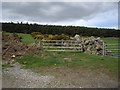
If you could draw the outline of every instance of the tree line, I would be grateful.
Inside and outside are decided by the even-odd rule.
[[[82,36],[92,36],[107,37],[119,37],[118,33],[120,33],[120,30],[113,29],[99,28],[86,27],[76,26],[68,26],[52,25],[43,25],[34,23],[34,24],[23,23],[21,22],[22,23],[5,22],[3,23],[2,21],[2,30],[7,32],[16,33],[22,33],[29,34],[33,32],[41,32],[43,34],[64,34],[74,36],[72,35],[78,34]]]

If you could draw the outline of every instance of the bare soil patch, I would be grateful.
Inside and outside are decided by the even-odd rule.
[[[40,52],[40,48],[39,47],[35,45],[31,45],[23,44],[17,34],[12,34],[8,35],[4,34],[2,36],[2,57],[3,63],[6,62],[6,63],[10,63],[14,62],[15,59],[14,58],[18,56],[28,55],[33,54],[39,53]]]

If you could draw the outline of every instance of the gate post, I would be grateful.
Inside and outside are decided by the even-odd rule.
[[[103,43],[103,56],[107,55],[106,54],[106,46],[104,42]]]

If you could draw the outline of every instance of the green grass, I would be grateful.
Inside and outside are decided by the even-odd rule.
[[[77,52],[79,53],[72,52],[74,53],[70,52],[43,52],[42,54],[38,55],[30,55],[24,56],[20,58],[17,58],[17,61],[25,66],[25,68],[38,69],[36,68],[46,67],[50,68],[48,67],[66,66],[72,68],[78,68],[89,69],[97,71],[101,70],[105,72],[114,73],[116,73],[118,70],[118,62],[117,58],[113,58],[108,56],[104,56],[104,57],[96,55],[91,55],[83,53]],[[118,38],[113,38],[114,37],[110,38],[101,38],[108,44],[118,44],[117,41],[118,43]],[[25,38],[27,38],[30,36],[26,36],[25,34]],[[21,37],[24,37],[24,33],[23,36]],[[27,41],[26,39],[25,42]]]
[[[85,70],[89,69],[93,71],[102,71],[114,74],[118,71],[118,60],[117,58],[113,58],[108,56],[104,56],[104,57],[96,55],[90,55],[85,53],[75,52],[77,53],[73,52],[43,52],[39,55],[29,55],[16,58],[17,62],[18,62],[24,65],[25,68],[36,69],[43,67],[43,68],[47,67],[48,68],[53,67],[66,66],[70,68],[76,68],[87,69]],[[30,44],[34,42],[34,40],[30,34],[20,34],[16,33],[21,37],[22,37],[22,42],[28,44]],[[118,38],[101,38],[108,44],[118,44]],[[2,66],[5,67],[9,67],[7,66]]]
[[[19,33],[21,34],[17,33],[18,36],[22,37],[21,41],[26,44],[30,44],[35,42],[34,38],[29,34],[23,34]]]
[[[35,39],[29,34],[18,33],[14,33],[16,34],[20,37],[22,38],[21,41],[26,44],[30,44],[35,42]],[[7,35],[14,34],[12,33],[6,32],[2,32]]]
[[[107,44],[118,44],[118,42],[119,38],[111,37],[105,37],[107,38],[102,38],[103,41]]]
[[[105,37],[107,38],[102,38],[105,43],[108,44],[116,44],[116,46],[108,45],[107,47],[109,51],[112,51],[112,54],[118,55],[118,50],[110,50],[113,49],[118,49],[119,42],[118,44],[119,38],[111,37]]]
[[[118,60],[116,58],[112,58],[107,56],[104,57],[96,55],[91,55],[83,53],[77,53],[73,52],[75,53],[69,52],[45,52],[42,54],[37,56],[32,55],[31,57],[31,55],[20,57],[22,58],[17,58],[17,61],[25,66],[25,68],[38,69],[36,68],[46,67],[51,68],[49,67],[65,66],[69,67],[70,68],[82,68],[87,70],[88,69],[92,69],[90,70],[96,71],[100,70],[101,72],[101,70],[105,72],[113,73],[113,74],[117,72],[118,68]]]

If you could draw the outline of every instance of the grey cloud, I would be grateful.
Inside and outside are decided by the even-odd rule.
[[[116,7],[117,3],[111,3],[93,2],[61,2],[25,2],[3,2],[2,5],[2,10],[3,20],[19,20],[23,21],[25,20],[39,22],[56,22],[67,21],[71,21],[80,19],[84,19],[88,20],[96,15],[100,13],[106,12],[107,11],[116,9]]]

